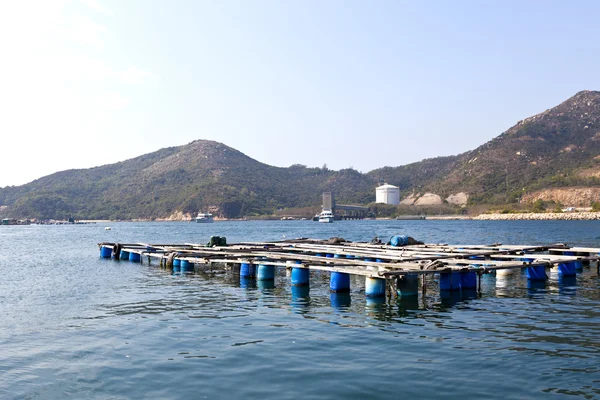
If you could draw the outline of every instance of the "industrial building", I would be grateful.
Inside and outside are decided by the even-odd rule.
[[[376,203],[381,203],[393,205],[398,205],[400,202],[400,192],[399,187],[388,184],[383,185],[376,188]]]

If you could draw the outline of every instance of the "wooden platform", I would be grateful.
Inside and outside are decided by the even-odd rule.
[[[257,242],[239,243],[223,246],[207,247],[203,244],[186,243],[182,244],[157,244],[135,243],[129,244],[101,243],[97,246],[139,254],[142,262],[158,262],[161,266],[174,259],[189,261],[196,268],[210,267],[215,268],[243,264],[270,265],[280,267],[306,268],[316,270],[345,273],[373,278],[391,278],[412,274],[428,274],[454,272],[475,272],[480,275],[494,272],[500,269],[519,269],[536,266],[552,267],[562,263],[578,262],[588,265],[593,262],[598,267],[600,248],[570,247],[564,244],[536,245],[503,245],[498,243],[489,245],[463,245],[429,244],[395,247],[389,245],[358,242],[345,242],[337,243],[333,240],[301,239],[272,242]]]

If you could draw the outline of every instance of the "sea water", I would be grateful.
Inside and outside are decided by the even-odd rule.
[[[531,287],[522,273],[506,277],[483,276],[481,295],[440,294],[432,281],[426,295],[413,299],[370,300],[364,296],[364,278],[352,277],[350,295],[330,294],[327,273],[312,272],[309,289],[291,287],[283,269],[278,270],[274,284],[242,280],[226,272],[176,274],[155,265],[100,259],[97,242],[206,243],[211,235],[226,236],[228,242],[280,240],[301,237],[326,238],[336,236],[351,240],[387,239],[394,234],[405,234],[429,243],[470,244],[546,244],[564,242],[574,245],[600,247],[600,223],[591,221],[339,221],[329,225],[308,221],[260,221],[197,223],[117,223],[84,225],[0,226],[0,399],[292,399],[483,398],[492,399],[557,398],[600,398],[600,280],[595,266],[586,268],[573,280],[560,280],[552,273],[548,282]]]

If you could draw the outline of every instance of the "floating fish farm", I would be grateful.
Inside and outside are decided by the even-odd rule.
[[[505,245],[497,243],[489,245],[468,245],[424,244],[404,235],[395,235],[387,242],[350,242],[338,237],[324,240],[304,238],[270,242],[247,242],[227,244],[225,237],[212,237],[208,244],[145,244],[99,243],[100,257],[149,264],[155,263],[163,267],[182,272],[192,272],[196,270],[229,270],[243,278],[264,281],[275,280],[276,268],[287,268],[292,286],[309,286],[311,269],[330,273],[330,288],[332,292],[350,292],[351,275],[363,276],[365,280],[365,294],[371,298],[388,295],[414,296],[427,291],[426,275],[437,274],[440,291],[481,291],[481,275],[490,274],[505,275],[524,269],[528,280],[535,281],[544,281],[548,279],[547,269],[554,268],[559,277],[573,277],[585,266],[599,268],[600,248],[574,247],[559,243],[548,245]]]

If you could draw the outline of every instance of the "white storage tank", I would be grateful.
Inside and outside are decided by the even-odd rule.
[[[400,202],[400,192],[399,187],[387,184],[382,185],[376,188],[376,203],[381,203],[394,205],[398,205]]]

